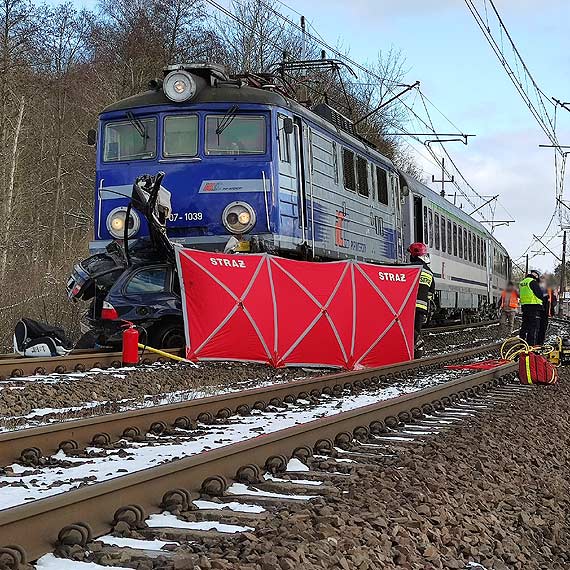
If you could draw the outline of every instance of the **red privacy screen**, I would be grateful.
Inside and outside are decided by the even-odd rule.
[[[289,260],[264,254],[226,255],[179,248],[177,257],[182,293],[187,346],[186,355],[189,360],[237,360],[267,363],[277,367],[292,365],[329,366],[351,369],[384,365],[413,359],[413,325],[420,268],[416,266],[383,266],[351,261],[320,263]]]

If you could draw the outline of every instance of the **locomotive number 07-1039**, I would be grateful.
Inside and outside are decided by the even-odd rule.
[[[178,220],[193,221],[203,220],[203,212],[186,212],[182,214],[176,213],[178,212],[173,212],[168,216],[168,220],[173,222]]]

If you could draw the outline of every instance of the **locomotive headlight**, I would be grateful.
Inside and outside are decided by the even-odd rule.
[[[106,222],[107,228],[110,234],[116,239],[123,239],[126,220],[126,207],[120,207],[114,209],[108,214]],[[140,228],[140,219],[137,213],[131,210],[128,223],[128,237],[132,237],[137,233]]]
[[[237,234],[247,233],[254,227],[256,220],[255,212],[251,206],[244,202],[234,202],[225,207],[222,216],[223,225],[232,233]]]
[[[186,101],[194,96],[196,92],[196,83],[191,74],[184,70],[181,69],[173,71],[166,76],[163,83],[163,90],[166,96],[173,102],[182,102]]]

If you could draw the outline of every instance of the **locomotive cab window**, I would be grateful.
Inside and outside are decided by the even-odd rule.
[[[357,180],[358,194],[364,197],[368,197],[369,195],[368,173],[367,162],[363,157],[357,156]]]
[[[264,116],[228,115],[208,115],[206,119],[206,155],[247,155],[266,154],[266,124]]]
[[[344,185],[346,189],[352,191],[356,191],[356,176],[355,161],[355,157],[353,152],[345,148],[342,149],[343,169],[343,173]]]
[[[378,201],[385,205],[389,205],[388,189],[387,180],[387,172],[383,169],[377,166],[376,169],[376,173],[378,194]]]
[[[173,116],[165,117],[164,122],[163,147],[163,155],[168,158],[173,157],[192,157],[197,155],[198,139],[198,117],[195,115],[186,115],[184,116]]]
[[[155,158],[156,154],[156,119],[152,118],[144,118],[142,119],[131,116],[130,120],[114,122],[110,122],[105,125],[104,142],[104,162],[140,160],[146,160]]]

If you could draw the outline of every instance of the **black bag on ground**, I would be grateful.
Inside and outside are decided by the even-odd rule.
[[[47,357],[64,356],[73,348],[72,344],[66,336],[63,329],[46,324],[32,319],[22,318],[16,325],[14,333],[14,352],[22,356],[31,357]]]

